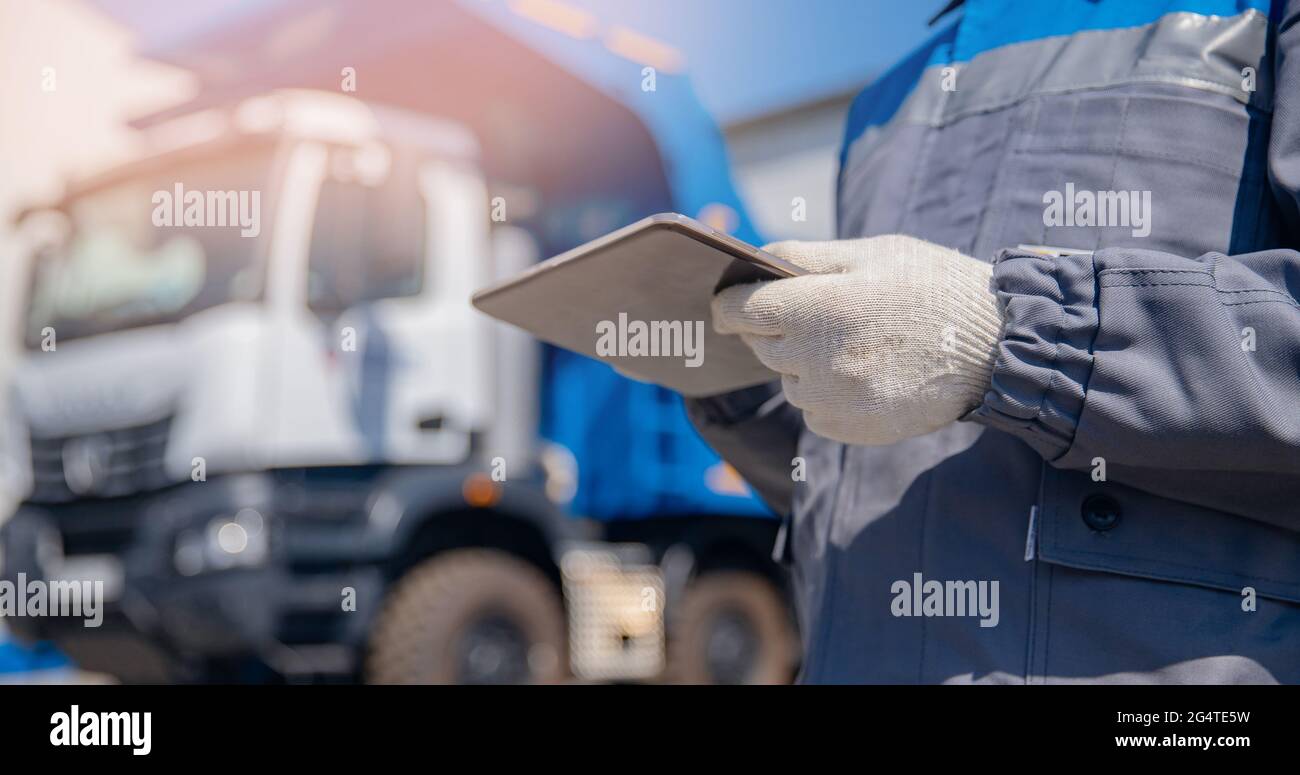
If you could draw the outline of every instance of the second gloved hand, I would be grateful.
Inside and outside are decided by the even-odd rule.
[[[826,242],[784,242],[766,246],[766,250],[816,274],[733,287],[720,292],[713,300],[714,329],[723,334],[739,334],[764,364],[781,374],[786,400],[803,410],[806,424],[816,434],[847,443],[881,445],[928,433],[954,421],[979,404],[988,388],[1002,322],[996,297],[990,287],[992,266],[952,250],[900,234],[869,238]]]

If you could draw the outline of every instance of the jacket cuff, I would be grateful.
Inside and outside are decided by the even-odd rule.
[[[991,385],[980,405],[964,418],[1017,435],[1050,462],[1067,452],[1077,429],[1093,364],[1092,346],[1098,326],[1094,257],[1091,253],[1049,256],[1018,249],[1001,251],[994,264],[993,283],[1005,320],[991,377]]]
[[[756,415],[761,407],[780,393],[780,381],[771,382],[718,395],[685,399],[685,403],[691,419],[699,425],[722,427],[728,427],[749,419]]]

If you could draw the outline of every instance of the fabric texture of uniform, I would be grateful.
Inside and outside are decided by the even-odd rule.
[[[1300,682],[1300,252],[1300,3],[1151,0],[968,0],[950,25],[865,92],[851,109],[838,190],[838,238],[907,234],[988,262],[1004,321],[987,392],[963,420],[885,447],[843,444],[809,431],[775,384],[687,404],[699,430],[789,522],[790,554],[805,650],[801,680],[808,682]],[[931,587],[998,582],[996,627],[951,608],[905,610],[897,605],[899,584]],[[1072,248],[1054,257],[1019,245]]]

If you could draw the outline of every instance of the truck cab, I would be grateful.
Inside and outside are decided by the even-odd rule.
[[[488,403],[487,327],[467,306],[466,297],[486,277],[489,234],[485,190],[472,135],[454,125],[408,115],[405,136],[382,124],[392,113],[334,95],[297,92],[252,99],[237,107],[219,137],[149,158],[76,189],[58,211],[67,220],[66,233],[31,266],[25,328],[28,351],[19,367],[16,389],[35,438],[59,438],[96,429],[111,408],[111,423],[127,430],[165,423],[173,437],[155,481],[173,483],[189,479],[196,469],[214,473],[301,465],[464,462],[470,455],[470,434],[484,426]],[[66,492],[67,482],[37,470],[40,495],[125,494],[130,485],[111,476],[84,483],[88,493]],[[400,354],[401,362],[365,366]]]
[[[184,641],[210,628],[195,600],[189,613],[202,627],[189,628],[181,603],[159,601],[145,589],[172,596],[171,576],[214,588],[238,577],[249,578],[249,600],[216,602],[216,610],[238,613],[223,640],[283,641],[268,625],[310,619],[311,589],[332,589],[323,601],[346,623],[342,590],[377,595],[380,588],[364,579],[318,572],[310,584],[280,585],[268,576],[279,562],[328,565],[329,548],[311,545],[311,527],[300,533],[286,523],[286,507],[314,526],[363,518],[330,540],[355,539],[357,554],[391,552],[397,525],[367,526],[368,519],[404,520],[401,501],[381,494],[428,469],[458,480],[451,491],[466,509],[459,482],[486,465],[485,447],[496,446],[507,475],[482,480],[491,491],[529,477],[535,461],[529,451],[489,437],[494,353],[491,325],[471,310],[467,299],[491,272],[488,200],[473,135],[455,124],[324,93],[286,91],[246,100],[226,113],[207,115],[212,137],[176,147],[73,187],[63,202],[26,217],[43,235],[28,267],[21,325],[25,348],[13,375],[13,400],[24,428],[28,495],[7,529],[8,569],[34,561],[45,578],[90,573],[104,576],[126,622],[186,650]],[[65,648],[92,669],[103,661],[93,633],[79,633]],[[539,490],[528,511],[552,528],[566,524]],[[290,586],[303,601],[268,601],[278,586]],[[535,385],[520,385],[514,400],[536,403]],[[322,643],[337,642],[327,626]]]

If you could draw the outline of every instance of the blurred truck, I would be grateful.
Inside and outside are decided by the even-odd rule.
[[[62,202],[25,211],[18,227],[34,247],[13,281],[28,289],[19,311],[26,348],[14,370],[7,451],[27,475],[25,499],[0,532],[4,578],[103,580],[108,613],[97,630],[74,618],[22,617],[5,620],[25,640],[52,640],[81,667],[131,680],[342,680],[495,683],[570,680],[785,681],[793,675],[798,651],[783,569],[770,557],[779,525],[689,428],[678,396],[626,380],[599,363],[540,345],[473,312],[467,300],[476,287],[654,211],[683,210],[755,240],[730,185],[720,141],[678,78],[656,86],[668,119],[649,119],[476,16],[456,12],[436,24],[463,48],[457,77],[411,83],[397,73],[363,100],[297,74],[284,83],[210,84],[196,101],[136,122],[153,154],[70,188]],[[409,67],[411,57],[389,40],[370,57],[350,52],[362,77],[384,83],[383,68]]]

